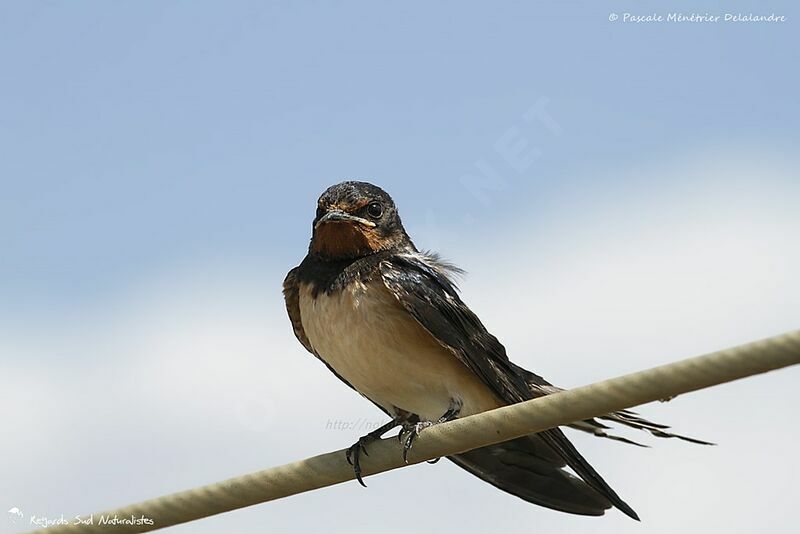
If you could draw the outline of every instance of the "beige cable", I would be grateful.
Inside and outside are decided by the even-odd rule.
[[[431,427],[421,433],[409,455],[410,464],[450,455],[646,403],[800,363],[800,330],[753,343],[641,371]],[[353,468],[345,461],[345,450],[340,450],[201,487],[172,494],[90,516],[93,524],[52,526],[34,532],[49,534],[108,532],[146,532],[336,484],[354,479]],[[400,443],[394,436],[369,445],[369,457],[362,456],[362,469],[365,476],[403,467]],[[154,524],[114,525],[101,522],[115,517],[130,523],[133,518],[145,518]]]

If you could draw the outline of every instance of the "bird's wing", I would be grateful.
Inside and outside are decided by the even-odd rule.
[[[597,420],[600,419],[632,428],[648,432],[655,437],[664,438],[674,438],[701,445],[715,445],[710,442],[672,432],[669,426],[651,421],[630,410],[622,410],[590,419],[569,424],[572,428],[593,434],[593,435],[643,447],[647,446],[622,436],[617,436],[606,431],[612,428]],[[518,373],[524,377],[529,388],[536,397],[555,393],[564,390],[551,384],[542,377],[512,363]]]
[[[515,371],[515,367],[509,360],[502,344],[488,332],[477,316],[462,302],[453,283],[448,276],[450,266],[439,261],[437,257],[420,254],[398,254],[380,263],[380,270],[383,283],[409,313],[432,335],[485,383],[500,398],[509,403],[518,402],[532,398],[524,377]]]
[[[542,396],[527,385],[527,377],[520,368],[509,361],[504,347],[484,326],[478,318],[461,300],[448,274],[451,268],[436,257],[418,253],[395,254],[379,264],[382,282],[399,302],[431,335],[483,381],[499,398],[510,404]],[[638,516],[613,490],[578,452],[560,429],[555,428],[515,441],[475,450],[452,458],[455,463],[496,486],[531,502],[572,513],[599,515],[612,504],[634,519]],[[565,465],[571,467],[583,480],[568,476],[561,468]],[[558,500],[552,498],[556,493]]]
[[[287,311],[295,336],[306,349],[313,354],[318,357],[310,343],[309,339],[305,333],[302,323],[299,300],[300,298],[297,274],[299,267],[296,267],[289,271],[283,283],[283,294]]]

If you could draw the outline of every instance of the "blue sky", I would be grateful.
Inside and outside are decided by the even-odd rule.
[[[800,198],[797,7],[790,2],[669,2],[615,2],[611,8],[595,2],[411,2],[400,6],[353,2],[11,2],[0,5],[0,362],[11,399],[8,418],[24,426],[4,452],[51,468],[54,489],[82,473],[98,487],[84,500],[39,492],[18,470],[6,475],[0,496],[23,509],[72,514],[170,491],[348,444],[357,435],[315,435],[310,428],[293,428],[306,442],[301,448],[264,430],[300,417],[275,412],[274,406],[298,403],[298,414],[328,420],[291,388],[267,379],[263,388],[250,376],[273,372],[295,387],[317,369],[293,341],[281,308],[280,281],[305,254],[316,198],[329,184],[352,178],[372,181],[391,192],[418,246],[436,248],[471,272],[463,284],[466,299],[507,344],[517,344],[519,361],[568,386],[797,327],[800,288],[794,277]],[[141,465],[168,465],[192,434],[193,399],[206,396],[211,416],[201,420],[227,451],[235,443],[259,444],[237,458],[221,458],[197,478],[196,463],[179,466],[158,484],[137,467],[118,479],[80,462],[82,446],[110,458],[131,453],[137,432],[106,442],[76,424],[76,419],[120,414],[163,432],[163,451]],[[782,13],[787,23],[635,24],[608,21],[610,12]],[[338,417],[380,417],[321,371],[312,382],[329,396]],[[289,521],[292,506],[283,504],[225,517],[234,526]],[[510,506],[542,524],[595,526],[493,496],[492,506]],[[30,447],[48,436],[38,417],[63,425],[67,453]],[[309,499],[327,511],[355,495],[333,488]],[[698,417],[696,433],[704,434],[720,415],[700,416],[687,399],[682,421]],[[126,373],[130,397],[90,385]],[[590,443],[594,456],[621,463],[629,450]],[[156,425],[135,403],[147,395],[165,419]],[[472,484],[450,470],[429,484]],[[632,473],[625,482],[634,494],[650,482]],[[370,498],[398,499],[384,481]],[[259,419],[226,415],[225,398],[235,413],[255,409]],[[770,380],[762,377],[756,397],[771,398]],[[366,531],[382,520],[376,511],[358,524]],[[411,486],[420,469],[393,476]],[[601,344],[603,355],[586,361],[585,351]],[[655,503],[667,483],[647,490]],[[587,334],[564,347],[575,328]],[[607,517],[610,532],[628,528]],[[780,397],[774,408],[797,400]],[[466,494],[480,503],[488,494]],[[671,411],[654,407],[669,421]]]
[[[440,225],[460,227],[463,212],[496,218],[551,209],[547,193],[585,186],[597,168],[619,167],[711,147],[762,147],[790,153],[797,140],[797,49],[793,24],[640,25],[608,23],[609,8],[595,5],[515,4],[412,3],[395,9],[356,3],[341,7],[323,3],[203,2],[69,3],[5,2],[0,30],[4,110],[0,119],[1,172],[5,193],[0,200],[3,296],[16,309],[29,306],[31,290],[44,300],[82,298],[117,286],[145,268],[178,259],[230,255],[290,262],[301,252],[314,199],[326,185],[350,177],[376,181],[396,195],[409,222],[432,209]],[[511,187],[491,195],[497,204],[487,210],[459,183],[480,158],[488,161]],[[494,151],[494,142],[512,126],[543,154],[523,174],[512,170]],[[563,132],[558,138],[539,123],[524,123],[520,116],[542,98]],[[640,2],[621,4],[643,10]]]

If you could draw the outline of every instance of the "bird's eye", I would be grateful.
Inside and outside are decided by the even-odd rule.
[[[367,213],[371,218],[376,219],[380,218],[383,213],[383,206],[378,202],[371,202],[367,207]]]

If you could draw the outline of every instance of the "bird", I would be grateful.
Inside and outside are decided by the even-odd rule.
[[[369,444],[399,426],[404,460],[420,432],[433,425],[561,391],[540,376],[511,362],[504,347],[462,300],[454,279],[464,272],[435,253],[418,250],[405,230],[393,199],[381,188],[368,182],[346,181],[327,188],[318,199],[308,252],[300,264],[288,272],[283,284],[283,294],[292,329],[299,342],[343,382],[373,403],[391,418],[386,424],[362,437],[346,451],[358,482],[363,484],[359,459]],[[455,464],[499,489],[531,503],[562,512],[599,517],[613,506],[632,519],[639,520],[638,515],[606,482],[572,444],[560,428],[552,429],[448,457]],[[710,442],[671,433],[666,425],[651,422],[625,409],[599,418],[642,430],[658,437],[674,437],[702,445]],[[610,427],[596,418],[569,425],[598,436],[640,445],[635,441],[606,432]]]

